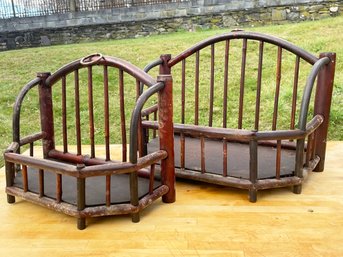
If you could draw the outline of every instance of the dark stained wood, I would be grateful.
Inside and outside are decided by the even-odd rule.
[[[141,119],[143,116],[143,114],[140,118],[139,116],[138,129],[138,147],[139,157],[142,157],[144,154],[144,141],[142,129],[141,124]],[[139,80],[137,78],[136,80],[136,101],[137,101],[140,95],[140,88],[141,84]]]
[[[200,139],[201,145],[200,143],[201,155],[201,172],[203,175],[206,171],[205,155],[205,142],[204,137],[201,137]]]
[[[215,77],[214,79],[215,57],[215,46],[213,43],[211,46],[211,61],[210,80],[210,88],[209,97],[210,95],[209,104],[209,127],[212,127],[213,119],[214,98],[214,85]]]
[[[167,186],[163,185],[154,190],[153,194],[149,194],[142,198],[137,206],[133,206],[132,204],[125,204],[111,205],[110,207],[98,206],[99,207],[86,208],[82,211],[80,212],[80,216],[87,217],[98,217],[112,215],[120,215],[133,213],[136,214],[141,210],[142,210],[148,206],[157,199],[167,193],[169,189]]]
[[[247,39],[243,38],[242,53],[241,70],[240,85],[239,104],[238,124],[238,129],[242,129],[243,115],[244,95],[245,77],[246,63],[247,45]]]
[[[225,137],[225,138],[230,139],[243,139],[248,140],[255,135],[255,132],[247,130],[229,129],[213,127],[212,128],[205,126],[195,125],[183,124],[179,124],[175,123],[174,126],[174,132],[177,133],[185,133],[185,135],[187,135],[197,137],[203,136],[207,138],[212,138],[221,139]],[[157,128],[158,124],[157,122],[149,121],[142,121],[143,125],[147,128]]]
[[[296,60],[294,74],[293,88],[292,99],[292,105],[291,120],[290,129],[294,129],[295,127],[295,119],[296,111],[297,99],[298,83],[299,77],[299,73],[300,57],[298,56],[296,56]]]
[[[82,150],[81,133],[81,128],[80,109],[79,88],[79,70],[75,70],[74,73],[74,77],[75,83],[74,81],[75,87],[74,91],[75,95],[75,120],[76,138],[77,150],[77,154],[80,155],[82,154]]]
[[[85,182],[85,178],[78,178],[77,181],[77,210],[80,211],[81,211],[86,207],[85,202],[86,201],[85,196],[85,187],[86,189]],[[86,221],[84,217],[81,217],[77,219],[77,225],[78,229],[82,230],[85,229],[86,225]],[[82,166],[79,167],[82,168]]]
[[[66,86],[66,76],[63,76],[62,79],[62,84],[61,88],[62,92],[62,125],[63,143],[63,150],[65,153],[68,152],[68,140],[67,121],[67,106],[66,101],[67,103]]]
[[[30,144],[38,140],[42,139],[46,137],[46,133],[42,132],[39,132],[34,134],[21,138],[19,145],[22,146],[28,144]]]
[[[89,66],[88,69],[88,102],[89,122],[89,133],[91,149],[91,158],[95,158],[95,143],[94,138],[95,134],[94,115],[93,93],[93,83],[92,66]]]
[[[158,107],[157,103],[156,105],[150,106],[146,108],[141,112],[142,116],[143,117],[147,116],[153,113],[157,112],[158,108]]]
[[[276,179],[280,179],[281,169],[281,140],[277,140],[277,144],[276,159],[276,165],[275,163],[276,169]]]
[[[152,164],[150,167],[149,182],[149,193],[150,195],[153,194],[154,188],[154,184],[155,180],[154,182],[155,172],[155,164]]]
[[[329,123],[330,111],[332,95],[334,79],[336,60],[336,53],[320,53],[320,58],[326,57],[330,58],[331,62],[323,68],[320,72],[318,76],[317,83],[317,88],[315,98],[314,114],[321,114],[324,118],[323,124],[321,126],[315,133],[315,144],[316,154],[320,157],[321,161],[315,171],[323,171],[324,167],[325,159],[326,141]]]
[[[177,138],[174,144],[179,144],[180,156],[176,155],[181,166],[177,170],[177,176],[181,173],[185,177],[212,183],[218,180],[208,173],[213,172],[225,178],[231,179],[232,174],[227,170],[230,165],[227,158],[230,154],[227,143],[239,143],[246,144],[251,142],[250,153],[250,179],[252,183],[246,186],[249,191],[250,200],[255,202],[260,181],[263,189],[292,185],[296,188],[294,192],[299,193],[304,175],[303,160],[306,149],[308,163],[316,163],[317,158],[314,152],[316,148],[312,143],[311,135],[306,146],[304,139],[319,128],[326,116],[315,115],[307,124],[300,129],[296,127],[298,88],[300,69],[300,59],[304,60],[311,65],[316,65],[315,71],[323,62],[309,54],[281,40],[255,33],[237,31],[233,32],[213,37],[203,41],[190,48],[168,61],[169,69],[181,61],[184,66],[187,58],[195,54],[195,69],[194,73],[195,79],[195,106],[194,125],[189,124],[183,124],[185,119],[182,119],[182,124],[174,124],[174,133]],[[228,89],[229,51],[230,42],[235,39],[242,39],[242,51],[240,67],[240,76],[238,106],[238,129],[227,128],[228,116],[228,103],[229,93]],[[293,87],[290,120],[289,130],[278,130],[278,119],[281,114],[279,104],[281,97],[281,84],[284,71],[283,64],[283,53],[288,51],[296,55],[293,79]],[[199,51],[207,47],[211,47],[211,53],[208,59],[210,71],[209,111],[208,126],[198,126],[198,120],[199,115],[198,90],[199,82],[202,78],[202,74],[199,74],[200,58]],[[243,130],[245,114],[248,109],[245,105],[251,104],[251,100],[244,99],[245,91],[251,88],[251,78],[246,76],[250,73],[251,67],[245,67],[251,63],[247,61],[248,56],[247,51],[248,41],[258,41],[258,58],[257,69],[253,66],[252,70],[257,70],[256,91],[254,130]],[[214,53],[218,42],[225,42],[224,52],[223,79],[223,96],[219,96],[222,100],[222,129],[217,127],[213,128],[213,110],[217,107],[213,106],[215,78],[216,77]],[[273,110],[265,110],[261,109],[264,91],[269,89],[261,89],[265,82],[263,76],[264,71],[263,60],[269,52],[270,44],[277,49],[276,64],[276,80]],[[275,148],[271,174],[272,179],[266,178],[262,180],[258,176],[259,172],[257,158],[260,146],[265,147]],[[197,140],[200,145],[198,155],[199,162],[196,167],[198,173],[193,173],[186,154],[189,149],[188,139]],[[214,171],[214,166],[207,163],[208,159],[215,159],[213,150],[207,150],[208,141],[224,142],[221,148],[222,153],[218,152],[216,155],[223,156],[219,170]],[[296,151],[296,168],[293,164],[288,167],[290,179],[283,177],[285,157],[283,152],[287,149]],[[262,126],[266,128],[266,124],[260,124],[262,112],[272,112],[272,119],[269,130],[259,130]],[[158,124],[151,121],[143,121],[143,127],[147,129],[157,128]],[[232,182],[231,186],[238,186],[239,182]],[[305,95],[304,103],[308,100],[309,95]],[[188,76],[182,72],[182,80]],[[187,101],[183,95],[182,101]],[[185,173],[192,173],[189,177]],[[222,67],[218,67],[221,73]],[[304,116],[304,110],[300,116]],[[192,72],[187,69],[186,73]],[[200,177],[207,177],[201,180]],[[269,181],[264,184],[264,180]],[[170,70],[166,68],[169,74]],[[248,86],[246,89],[246,81]]]
[[[250,158],[249,169],[249,179],[252,184],[254,184],[257,182],[258,174],[257,164],[258,160],[257,141],[253,140],[251,140],[249,144],[249,154]]]
[[[106,177],[106,192],[105,190],[106,194],[105,192],[106,196],[106,205],[108,208],[111,204],[111,177],[112,176],[108,175]]]
[[[17,98],[14,110],[14,141],[7,149],[4,157],[6,161],[6,185],[7,199],[9,203],[14,203],[16,196],[46,207],[78,218],[77,225],[79,229],[85,229],[87,217],[127,214],[131,213],[133,222],[139,222],[139,211],[149,205],[158,198],[167,195],[164,199],[165,203],[175,201],[173,154],[171,140],[173,132],[172,127],[172,118],[168,112],[173,109],[169,102],[172,87],[171,83],[163,79],[168,84],[166,92],[162,93],[161,101],[167,100],[167,105],[161,104],[147,110],[154,114],[154,120],[158,120],[157,111],[164,114],[161,126],[165,126],[165,147],[168,151],[160,149],[152,154],[143,155],[141,127],[140,123],[141,117],[135,113],[131,120],[138,122],[138,130],[130,131],[130,136],[134,138],[130,144],[131,149],[139,149],[139,157],[137,161],[127,162],[126,158],[127,154],[125,104],[124,90],[128,84],[124,79],[124,72],[133,77],[136,82],[136,107],[140,111],[145,101],[144,91],[140,95],[140,81],[148,87],[149,97],[157,94],[164,87],[163,83],[158,83],[152,77],[135,66],[123,60],[98,54],[94,54],[66,65],[53,74],[47,73],[39,73],[38,78],[26,85]],[[39,89],[42,131],[20,138],[20,107],[28,91],[39,84]],[[117,124],[121,123],[121,129],[112,133],[118,133],[122,140],[122,160],[114,161],[110,160],[110,134],[111,105],[110,101],[118,101],[120,110]],[[62,94],[61,107],[57,107],[56,115],[61,115],[55,120],[62,121],[62,134],[55,137],[62,137],[63,150],[55,150],[55,142],[52,94],[51,86],[57,87],[57,92]],[[94,66],[102,66],[103,87],[103,94],[99,96],[103,102],[101,125],[95,115],[99,110],[99,106],[94,106],[95,89],[97,81],[93,77],[95,70]],[[109,99],[109,74],[113,68],[119,71],[119,99]],[[96,156],[95,147],[95,136],[100,128],[105,136],[105,159]],[[166,164],[166,171],[162,172],[164,185],[154,177],[155,164],[160,162]],[[43,140],[43,159],[34,156],[33,145],[38,140]],[[30,144],[30,156],[20,154],[20,146]],[[82,155],[83,143],[90,144],[90,155]],[[74,92],[70,94],[66,84],[70,79],[74,84]],[[88,130],[83,125],[84,112],[88,112]],[[70,144],[76,142],[77,154],[69,152]],[[23,167],[21,171],[15,177],[15,167]],[[83,68],[86,72],[88,81],[84,83]],[[72,109],[74,122],[69,116],[70,105]],[[76,130],[68,135],[68,127]],[[87,102],[83,103],[84,94],[88,97]],[[99,202],[93,202],[97,197]],[[72,134],[76,138],[69,138]]]
[[[133,222],[139,222],[139,212],[161,196],[164,202],[175,202],[175,172],[180,177],[249,190],[249,201],[256,202],[258,190],[281,187],[293,186],[293,193],[300,193],[302,184],[308,172],[315,168],[319,171],[323,169],[336,55],[332,53],[321,54],[319,59],[287,41],[258,33],[232,31],[203,41],[173,58],[169,55],[163,55],[149,68],[159,66],[160,74],[157,81],[144,71],[129,63],[118,58],[94,54],[66,65],[53,74],[39,73],[37,79],[28,83],[20,93],[14,105],[13,126],[13,141],[4,154],[6,166],[6,190],[8,203],[14,203],[16,196],[46,207],[78,218],[78,229],[86,228],[86,217],[126,214],[131,214]],[[290,125],[288,130],[278,130],[280,90],[283,73],[282,54],[287,51],[296,55],[294,71]],[[39,91],[42,132],[20,138],[20,107],[27,92],[38,85]],[[263,110],[262,106],[265,81],[263,81],[263,60],[268,52],[267,43],[278,49],[276,64],[276,84],[273,110]],[[210,79],[208,87],[209,103],[208,126],[199,126],[200,102],[200,83],[207,80],[208,74],[200,74],[200,51],[206,47],[211,47],[209,59]],[[119,106],[121,128],[110,132],[111,102],[118,99],[109,99],[109,69],[116,69],[119,73]],[[62,99],[62,136],[63,151],[56,150],[51,86],[61,87]],[[93,89],[97,80],[93,80],[93,66],[103,66],[103,106],[104,124],[96,124]],[[181,124],[173,124],[173,88],[172,67],[181,61]],[[298,128],[296,128],[298,88],[301,58],[312,66],[302,102]],[[240,71],[239,85],[233,84],[235,75],[228,74],[233,62],[229,54],[231,41],[237,39],[242,43],[240,62],[237,66]],[[136,104],[130,117],[125,117],[126,106],[124,92],[128,80],[124,79],[124,74],[134,78],[136,90]],[[186,78],[194,76],[194,124],[190,125],[186,114],[189,110]],[[122,148],[122,161],[111,160],[110,145],[112,133],[120,133]],[[99,127],[105,135],[105,159],[97,158],[95,151],[95,135]],[[313,118],[307,116],[307,106],[316,74],[323,65],[327,65],[319,72]],[[249,67],[248,40],[259,42],[258,62],[254,62],[254,67]],[[103,202],[94,205],[86,203],[94,184],[101,185],[101,193],[96,194]],[[70,125],[75,129],[77,154],[69,153],[68,129]],[[273,112],[271,130],[262,131],[266,124],[260,124],[262,112]],[[88,71],[88,105],[83,103],[84,78],[81,72],[82,68]],[[41,139],[43,143],[43,160],[34,156],[33,144]],[[130,135],[130,161],[126,160],[127,150],[126,119],[131,117]],[[250,103],[255,111],[254,120],[249,121],[253,130],[242,129],[247,123],[246,112],[250,110]],[[232,116],[232,109],[238,108],[238,128],[227,128]],[[73,101],[75,124],[67,124],[69,100]],[[144,105],[153,94],[158,94],[158,104],[141,111]],[[218,111],[217,99],[223,116],[220,127],[212,127]],[[224,67],[217,67],[215,55],[218,50],[223,51]],[[195,53],[195,69],[186,69],[187,58]],[[67,95],[67,81],[74,76],[74,94]],[[127,192],[122,190],[113,183],[123,175]],[[236,101],[231,93],[235,86],[240,87],[236,106],[231,108],[231,103]],[[89,114],[89,131],[84,131],[83,120],[84,110]],[[245,90],[256,90],[256,102],[245,97]],[[65,200],[71,180],[74,192],[74,200]],[[30,156],[20,154],[20,146],[30,144]],[[82,155],[83,142],[91,145],[91,155]],[[256,87],[251,85],[250,73],[257,69]],[[113,200],[117,193],[124,193],[127,198],[123,202]],[[147,148],[151,142],[157,142],[157,148],[150,153]],[[140,189],[142,178],[145,182],[143,193]],[[218,42],[225,42],[225,47],[216,47]],[[22,171],[15,176],[15,170],[22,166]],[[174,140],[178,153],[174,157]],[[217,77],[224,79],[218,84]],[[149,137],[152,128],[153,136]],[[160,181],[154,180],[160,176]],[[161,170],[156,174],[155,169]]]
[[[34,155],[34,145],[35,144],[31,143],[29,145],[29,155],[32,156]]]
[[[257,81],[256,98],[255,117],[255,130],[259,130],[260,112],[261,91],[262,77],[262,73],[263,57],[264,43],[265,42],[261,41],[259,43],[259,53],[258,70]]]
[[[170,55],[166,55],[161,58],[163,61],[162,65],[160,65],[160,74],[158,77],[158,81],[164,83],[164,89],[159,92],[158,99],[159,111],[158,116],[159,122],[159,131],[158,129],[160,144],[160,149],[167,151],[167,158],[161,161],[161,171],[162,169],[161,178],[162,184],[168,186],[169,192],[161,198],[163,201],[169,203],[175,202],[176,197],[175,186],[175,180],[174,157],[174,142],[173,137],[174,133],[173,124],[173,82],[172,77],[170,74],[170,69],[168,70],[167,66],[171,56]]]
[[[108,77],[108,67],[106,66],[104,66],[104,85],[103,89],[104,95],[104,122],[105,134],[104,132],[105,138],[105,147],[106,161],[110,160],[110,133],[109,114],[109,89],[108,82],[109,84]]]
[[[244,189],[248,189],[252,187],[252,183],[248,180],[232,177],[229,176],[225,178],[216,174],[207,173],[203,174],[196,171],[189,170],[185,171],[186,170],[176,168],[176,170],[178,177],[185,179],[200,181],[208,183],[237,188]],[[304,179],[294,176],[292,177],[284,177],[278,180],[276,179],[267,179],[259,180],[254,186],[255,190],[264,190],[272,188],[277,188],[284,187],[301,184]]]
[[[223,139],[223,177],[227,177],[228,174],[227,169],[228,171],[227,155],[227,140],[225,139]]]
[[[56,201],[57,203],[61,203],[62,199],[62,175],[57,173],[56,176]]]
[[[154,112],[153,115],[154,121],[157,121],[157,112]],[[156,138],[157,134],[156,130],[157,131],[158,130],[154,129],[153,130],[153,138]]]
[[[224,70],[224,77],[223,102],[223,128],[226,128],[227,126],[227,110],[228,92],[228,79],[229,61],[229,57],[230,41],[228,40],[226,40],[225,45],[225,51]]]
[[[27,192],[28,190],[28,180],[27,167],[28,166],[24,165],[22,167],[22,174],[23,184],[23,188],[24,192]]]
[[[121,126],[121,130],[122,150],[122,161],[125,162],[127,161],[127,148],[126,129],[126,119],[125,115],[124,88],[124,74],[122,70],[120,70],[119,73],[119,84],[120,112]]]
[[[198,125],[199,119],[199,86],[200,68],[200,53],[198,50],[196,53],[195,76],[195,100],[194,98],[195,103],[194,108],[195,108],[194,112],[194,125]]]
[[[181,123],[184,124],[185,122],[185,93],[186,75],[186,60],[184,60],[183,59],[182,64],[181,87]]]
[[[172,67],[178,63],[182,60],[190,56],[196,52],[208,46],[225,40],[240,39],[246,39],[259,41],[263,41],[269,43],[273,45],[280,46],[285,49],[299,56],[307,62],[313,65],[318,59],[317,57],[312,54],[307,52],[303,49],[287,41],[273,36],[255,32],[239,31],[233,31],[229,33],[223,33],[223,34],[208,38],[185,50],[176,56],[172,59],[168,61],[168,67]]]
[[[54,142],[54,127],[53,108],[52,93],[51,86],[46,83],[47,78],[50,76],[50,73],[40,73],[36,76],[42,79],[39,85],[39,90],[40,112],[40,119],[42,131],[45,136],[43,140],[43,154],[45,158],[49,151],[55,147]]]
[[[272,130],[276,130],[277,124],[278,113],[279,99],[280,92],[281,76],[282,55],[282,48],[280,47],[278,47],[277,61],[276,80],[276,86],[274,100],[273,123],[272,121]]]
[[[138,176],[137,172],[131,172],[130,175],[130,201],[131,205],[136,206],[138,206],[139,202],[138,193]],[[130,214],[132,215],[132,222],[139,222],[140,219],[139,214],[138,212]]]
[[[181,168],[184,168],[185,166],[185,138],[184,133],[181,133],[180,136],[180,143],[181,147],[180,154],[181,164]]]
[[[305,166],[309,166],[309,161],[310,163],[311,158],[313,158],[312,152],[313,152],[314,136],[313,132],[312,134],[309,135],[307,139],[307,143],[306,156]]]
[[[44,195],[44,171],[43,169],[39,169],[39,197],[43,197]]]

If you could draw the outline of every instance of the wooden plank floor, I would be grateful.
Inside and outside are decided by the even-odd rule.
[[[259,192],[257,203],[250,203],[247,199],[247,192],[199,183],[177,181],[177,201],[173,204],[164,204],[160,200],[142,212],[140,223],[132,223],[129,216],[98,218],[88,220],[88,227],[82,231],[76,230],[76,219],[20,200],[14,205],[7,204],[4,190],[0,194],[0,256],[139,256],[286,256],[343,256],[343,142],[329,142],[325,171],[321,173],[311,173],[304,185],[302,195],[294,195],[289,188]],[[5,178],[3,168],[0,177],[0,187],[5,188]]]

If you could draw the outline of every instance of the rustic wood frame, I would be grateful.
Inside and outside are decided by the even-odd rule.
[[[145,67],[146,72],[158,66],[166,73],[173,75],[175,65],[180,63],[182,75],[181,105],[181,124],[174,123],[174,133],[180,137],[180,152],[175,154],[180,154],[180,166],[176,166],[176,176],[183,178],[249,190],[249,200],[254,203],[257,199],[257,190],[293,186],[293,193],[300,193],[303,180],[309,171],[323,171],[325,160],[325,152],[329,121],[336,57],[335,53],[321,53],[319,58],[309,53],[297,46],[282,39],[272,36],[259,33],[247,32],[238,30],[206,39],[172,58],[155,61]],[[223,128],[212,127],[213,115],[214,61],[215,44],[221,42],[225,42],[225,58],[224,71],[226,75],[223,88],[227,89],[227,80],[229,60],[228,51],[232,40],[242,40],[241,70],[238,123],[237,128],[226,128],[227,108],[226,103],[223,104]],[[302,98],[299,118],[297,127],[295,117],[295,102],[296,96],[293,95],[291,124],[289,130],[280,130],[276,129],[281,72],[282,54],[285,50],[296,56],[294,75],[294,87],[297,87],[299,71],[299,63],[301,59],[310,64],[312,68],[308,76]],[[277,47],[276,85],[272,130],[268,131],[259,130],[260,95],[263,53],[263,49],[267,43]],[[257,41],[259,45],[258,70],[256,104],[255,129],[251,130],[242,129],[243,113],[243,103],[248,42]],[[199,114],[198,98],[199,90],[199,82],[202,78],[199,74],[200,50],[210,47],[211,62],[210,67],[210,107],[208,125],[203,127],[198,124]],[[250,179],[237,178],[230,175],[227,170],[227,142],[237,142],[249,144],[249,158],[250,168],[246,171]],[[195,80],[195,105],[194,124],[185,124],[184,114],[185,110],[185,80],[187,76],[185,67],[187,58],[195,55],[196,61],[194,74]],[[277,172],[274,178],[258,179],[257,161],[258,151],[258,145],[266,145],[277,148],[276,167]],[[223,171],[221,175],[205,172],[205,138],[223,141]],[[185,167],[185,137],[199,138],[201,142],[201,172]],[[280,166],[281,152],[283,148],[295,150],[295,164],[293,176],[280,177]],[[313,118],[307,123],[309,105],[316,78],[317,82]],[[158,129],[155,121],[143,120],[143,128],[156,131]],[[152,115],[156,116],[157,108],[153,106],[143,111],[144,115]],[[148,153],[149,139],[147,136],[145,146],[145,152]],[[224,89],[224,99],[226,99],[228,92]]]
[[[170,203],[175,201],[175,182],[173,152],[173,128],[171,115],[173,106],[168,102],[172,99],[170,94],[172,85],[171,76],[162,74],[156,80],[146,73],[135,66],[121,59],[99,54],[94,54],[65,65],[53,74],[47,73],[39,73],[36,78],[26,85],[19,94],[14,105],[13,118],[13,141],[4,154],[6,166],[6,190],[8,202],[14,204],[16,196],[34,203],[77,218],[77,227],[83,230],[86,226],[86,218],[113,215],[131,214],[133,222],[139,222],[139,212],[160,197],[166,202]],[[104,66],[104,105],[106,145],[106,159],[97,158],[95,154],[93,100],[92,90],[88,91],[89,120],[91,149],[91,156],[81,154],[83,147],[80,132],[80,126],[79,69],[88,69],[88,89],[92,89],[92,66]],[[67,112],[65,101],[66,93],[64,88],[66,84],[66,77],[70,74],[74,74],[77,154],[71,153],[68,148],[67,134],[65,117],[63,117],[63,151],[57,150],[55,146],[55,138],[52,87],[61,82],[63,101],[62,110],[64,116]],[[122,160],[118,162],[110,159],[109,146],[109,121],[108,68],[118,69],[120,88],[119,98],[121,111],[122,155]],[[161,148],[152,154],[138,157],[139,147],[141,145],[140,132],[141,111],[146,101],[152,96],[158,94],[159,124],[159,133]],[[41,124],[41,131],[37,133],[23,137],[20,133],[20,120],[22,104],[28,92],[37,86],[39,91]],[[126,132],[124,116],[124,86],[123,76],[124,72],[135,79],[137,89],[141,83],[147,86],[147,90],[140,94],[137,90],[136,103],[132,113],[129,140],[129,160],[126,160]],[[101,176],[106,177],[106,201],[102,204],[95,206],[86,206],[85,195],[87,178]],[[129,174],[130,201],[126,203],[113,204],[110,197],[111,191],[111,176],[117,174]],[[76,178],[76,204],[64,202],[63,197],[62,179],[67,176]],[[44,184],[44,171],[54,172],[56,179],[56,195],[53,199],[45,195]],[[30,191],[27,173],[29,168],[33,168],[39,171],[38,179],[39,189],[38,193]],[[149,191],[142,197],[138,198],[138,180],[140,176],[149,178]],[[153,171],[156,163],[160,163],[162,167],[162,176],[161,185],[156,188],[153,187],[154,176]],[[43,152],[43,159],[34,156],[34,144],[42,140]],[[30,144],[30,156],[21,154],[21,147]],[[19,171],[22,175],[22,187],[17,186],[14,181]]]

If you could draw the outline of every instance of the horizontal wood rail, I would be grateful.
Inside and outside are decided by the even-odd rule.
[[[98,165],[88,166],[77,166],[61,162],[57,162],[53,160],[45,159],[39,159],[34,157],[22,155],[14,153],[5,153],[4,156],[6,161],[9,162],[28,166],[39,169],[47,170],[52,171],[59,174],[63,174],[79,178],[83,178],[95,176],[102,176],[107,175],[129,173],[133,172],[157,162],[167,157],[167,153],[163,149],[138,159],[137,164],[127,163],[117,162],[119,163],[106,163]],[[56,152],[52,152],[51,156],[61,156]]]
[[[168,66],[171,67],[200,50],[208,46],[222,41],[234,39],[247,39],[265,42],[278,46],[287,50],[299,56],[310,64],[314,64],[319,58],[315,56],[301,48],[285,40],[269,35],[254,32],[236,31],[232,32],[226,33],[209,38],[202,41],[192,47],[189,48],[170,60],[168,63]]]
[[[310,134],[316,129],[320,126],[324,119],[321,115],[317,115],[307,124],[305,132],[299,129],[289,130],[263,131],[252,131],[240,129],[220,128],[216,128],[197,125],[179,124],[174,124],[174,133],[182,133],[194,137],[202,137],[214,139],[220,139],[235,140],[240,141],[244,140],[247,142],[252,139],[261,140],[292,140],[297,139],[304,138]],[[142,121],[142,125],[146,128],[151,129],[158,129],[158,122],[154,121]]]

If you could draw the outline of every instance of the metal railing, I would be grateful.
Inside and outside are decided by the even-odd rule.
[[[120,8],[124,7],[139,6],[159,4],[170,3],[185,2],[190,0],[0,0],[0,19],[6,19],[16,17],[25,17],[42,16],[61,13],[81,11],[94,11],[104,9]]]

